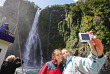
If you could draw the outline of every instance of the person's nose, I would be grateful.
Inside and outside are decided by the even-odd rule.
[[[68,52],[65,52],[65,55],[68,55]]]
[[[62,55],[58,56],[61,58],[62,58]]]
[[[67,58],[68,54],[68,53],[65,54]]]

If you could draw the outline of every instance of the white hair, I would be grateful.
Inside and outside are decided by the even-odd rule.
[[[14,55],[11,55],[7,57],[6,60],[7,62],[11,62],[14,61],[15,57]]]

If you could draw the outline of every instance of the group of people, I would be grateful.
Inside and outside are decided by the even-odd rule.
[[[91,38],[93,39],[88,42],[90,46],[91,50],[91,51],[87,58],[80,57],[76,56],[71,56],[69,51],[65,48],[61,49],[63,50],[57,49],[55,49],[52,54],[52,60],[44,64],[44,66],[40,69],[39,74],[99,74],[102,67],[105,61],[103,51],[103,47],[102,42],[96,37],[98,36],[95,36]],[[96,51],[97,49],[97,53]]]

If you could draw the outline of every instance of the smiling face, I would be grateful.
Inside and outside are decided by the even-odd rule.
[[[70,52],[66,49],[63,49],[62,52],[63,57],[66,61],[67,60],[67,56],[70,56]]]
[[[52,55],[52,58],[57,61],[58,65],[62,60],[62,55],[61,50],[56,49],[56,51],[55,49]]]

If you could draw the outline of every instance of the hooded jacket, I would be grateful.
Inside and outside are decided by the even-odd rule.
[[[102,67],[105,61],[104,60],[104,56],[100,58],[95,57],[97,56],[92,55],[92,53],[86,58],[79,57],[73,56],[69,56],[67,57],[67,61],[65,66],[64,69],[63,74],[97,74],[101,71],[100,70]]]
[[[63,65],[61,64],[58,66],[56,61],[54,60],[52,60],[50,61],[45,64],[44,65],[41,69],[39,73],[40,74],[62,74],[63,70]]]

